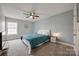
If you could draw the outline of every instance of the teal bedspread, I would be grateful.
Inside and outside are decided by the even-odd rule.
[[[31,46],[31,48],[33,48],[37,47],[37,45],[46,41],[50,38],[49,37],[45,35],[34,33],[30,34],[23,35],[23,39],[26,40],[28,40],[30,42]]]

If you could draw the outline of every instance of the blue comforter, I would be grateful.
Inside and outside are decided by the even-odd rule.
[[[44,42],[48,40],[49,37],[45,35],[34,33],[30,34],[23,35],[23,39],[26,40],[28,40],[30,42],[31,46],[31,48],[33,48],[37,47],[37,45]]]

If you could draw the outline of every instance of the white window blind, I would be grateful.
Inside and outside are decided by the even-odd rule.
[[[8,31],[7,29],[8,35],[14,34],[17,34],[17,23],[13,22],[9,22],[7,23],[7,27]]]

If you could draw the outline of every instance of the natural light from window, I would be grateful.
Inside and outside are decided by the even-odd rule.
[[[7,24],[8,32],[7,30],[8,34],[8,35],[17,34],[17,23],[13,22],[8,22]]]

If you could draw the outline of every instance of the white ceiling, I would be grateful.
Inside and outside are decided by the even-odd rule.
[[[61,13],[66,12],[73,9],[73,4],[69,3],[35,3],[37,4],[33,3],[7,3],[5,4],[6,3],[2,4],[3,10],[5,16],[19,19],[26,20],[34,21],[37,20],[37,19],[34,20],[30,18],[25,18],[24,14],[23,16],[23,11],[21,10],[27,11],[25,12],[30,11],[33,9],[34,9],[36,13],[40,16],[38,19],[38,21],[40,18],[40,20],[51,16],[56,15]]]

